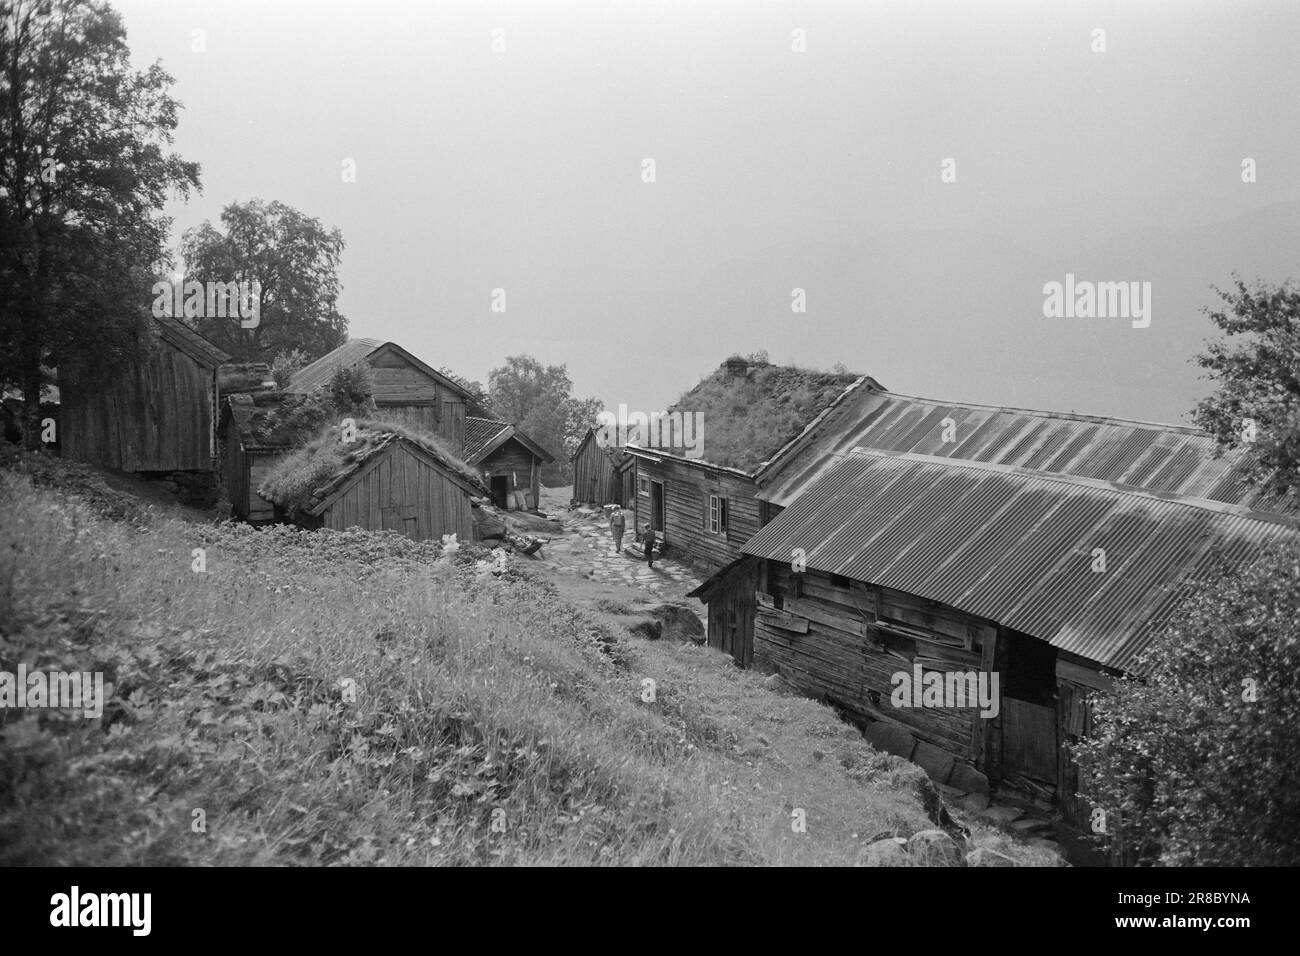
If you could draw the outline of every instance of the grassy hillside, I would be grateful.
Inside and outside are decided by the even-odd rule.
[[[775,694],[707,648],[633,642],[562,599],[550,585],[512,570],[502,580],[479,569],[469,548],[448,556],[392,534],[320,532],[194,524],[137,514],[100,489],[91,473],[70,471],[79,497],[36,486],[25,473],[0,471],[0,668],[104,670],[113,688],[100,721],[54,711],[0,710],[0,864],[850,864],[872,838],[930,828],[922,800],[933,791],[917,767],[875,751],[818,703]],[[977,840],[1040,863],[993,834],[977,832]],[[807,833],[790,830],[794,808],[807,811]],[[657,684],[654,702],[641,700],[647,677]],[[191,570],[197,548],[204,548],[205,572]],[[355,681],[355,703],[344,700],[343,680]]]

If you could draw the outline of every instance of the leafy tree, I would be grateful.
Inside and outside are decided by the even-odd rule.
[[[287,387],[293,375],[309,363],[306,355],[298,349],[279,352],[270,363],[270,369],[272,377],[278,387],[282,390]]]
[[[1224,340],[1210,343],[1196,360],[1217,384],[1216,392],[1198,404],[1192,415],[1196,423],[1214,435],[1223,449],[1247,448],[1245,463],[1247,477],[1268,493],[1279,494],[1300,490],[1300,292],[1289,282],[1273,289],[1260,282],[1252,290],[1237,277],[1234,291],[1216,290],[1227,306],[1209,316],[1228,338],[1240,337],[1238,345]]]
[[[602,405],[595,399],[578,400],[572,396],[572,383],[565,365],[544,366],[530,355],[509,356],[504,366],[492,370],[489,377],[489,392],[492,406],[502,419],[515,423],[535,441],[555,455],[557,460],[542,468],[541,480],[550,484],[562,483],[573,479],[568,456],[589,426],[595,424],[595,413]]]
[[[194,319],[199,331],[239,361],[269,361],[272,356],[298,348],[312,361],[347,341],[347,320],[336,310],[340,284],[337,272],[344,244],[340,230],[325,228],[320,221],[282,203],[257,200],[227,205],[220,216],[224,232],[207,222],[186,232],[181,243],[187,281],[260,283],[259,323],[247,329],[237,320],[212,316]]]
[[[1300,865],[1300,626],[1300,547],[1270,550],[1251,567],[1194,593],[1142,656],[1145,680],[1122,680],[1116,693],[1093,698],[1094,733],[1077,747],[1084,789],[1093,805],[1105,812],[1105,831],[1132,860],[1170,865]]]
[[[27,444],[33,448],[39,441],[41,365],[58,366],[63,381],[76,367],[82,375],[104,372],[147,348],[146,330],[154,276],[169,265],[165,246],[170,220],[158,214],[170,195],[187,196],[199,183],[199,167],[168,151],[180,106],[168,93],[173,80],[157,63],[142,72],[131,69],[123,20],[107,4],[85,0],[0,0],[0,251],[0,384],[19,387],[24,394]]]
[[[343,414],[364,408],[373,408],[373,378],[369,366],[364,362],[359,362],[351,366],[341,366],[333,372],[327,390],[334,408]]]
[[[443,366],[437,370],[471,393],[471,398],[466,401],[467,416],[490,419],[495,419],[499,417],[492,405],[491,398],[486,388],[479,382],[466,379]]]

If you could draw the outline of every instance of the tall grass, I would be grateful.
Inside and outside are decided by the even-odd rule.
[[[915,795],[925,777],[908,763],[877,753],[815,702],[767,693],[758,679],[703,648],[628,644],[538,580],[512,571],[499,578],[476,568],[473,548],[450,555],[389,533],[305,532],[159,520],[135,525],[103,520],[82,504],[0,471],[0,635],[0,666],[104,671],[113,688],[102,719],[50,711],[0,710],[0,864],[692,864],[852,863],[867,839],[882,834],[908,834],[929,825]],[[790,828],[796,808],[806,812],[807,833]],[[646,677],[657,682],[654,702],[642,700]],[[207,570],[191,570],[201,548]]]

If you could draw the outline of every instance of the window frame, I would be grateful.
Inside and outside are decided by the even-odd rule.
[[[728,530],[729,514],[728,500],[726,496],[715,494],[709,494],[707,509],[707,526],[709,533],[719,535],[726,535]]]

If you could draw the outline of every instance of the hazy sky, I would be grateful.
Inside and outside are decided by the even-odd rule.
[[[1300,197],[1300,139],[1295,124],[1300,82],[1300,5],[1292,2],[924,3],[612,0],[608,2],[122,2],[129,42],[139,65],[161,58],[185,107],[175,147],[202,166],[203,194],[171,208],[179,232],[249,197],[281,200],[344,232],[341,307],[355,335],[394,340],[431,363],[480,380],[507,355],[526,351],[546,363],[567,363],[578,394],[644,409],[664,407],[732,352],[767,348],[773,360],[827,367],[838,361],[903,393],[1173,420],[1201,388],[1186,358],[1209,327],[1197,311],[1233,268],[1274,281],[1300,274],[1296,227]],[[1052,320],[1042,315],[1043,283],[1064,280],[1067,270],[1097,281],[1153,280],[1153,324],[1141,330],[1122,319]],[[492,289],[506,289],[506,313],[490,312]],[[805,288],[807,313],[791,312],[793,288]],[[1242,183],[1243,158],[1255,159],[1257,182]],[[343,159],[356,159],[356,183],[342,182]],[[945,158],[956,160],[956,182],[940,180]],[[655,161],[655,182],[642,181],[644,159]],[[793,50],[795,29],[805,31],[806,53]]]

